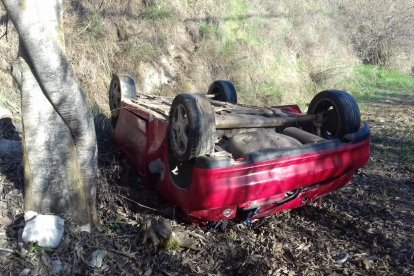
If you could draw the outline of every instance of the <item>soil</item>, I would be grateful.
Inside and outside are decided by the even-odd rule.
[[[147,219],[161,216],[167,205],[149,186],[142,182],[113,145],[110,132],[98,133],[100,150],[99,165],[98,209],[101,223],[92,233],[77,233],[72,231],[71,222],[67,220],[64,240],[56,250],[46,250],[34,245],[25,245],[21,241],[23,202],[22,190],[23,184],[22,168],[20,163],[9,164],[5,160],[1,163],[0,238],[0,275],[76,274],[111,275],[336,275],[414,275],[414,159],[413,155],[414,143],[413,135],[414,129],[414,100],[413,93],[379,94],[374,98],[360,102],[365,106],[362,119],[370,124],[372,132],[372,156],[368,165],[356,174],[352,184],[326,197],[317,205],[313,204],[288,212],[281,213],[255,222],[252,228],[247,228],[245,223],[227,222],[201,227],[186,224],[176,219],[171,220],[172,232],[187,233],[194,244],[188,247],[171,244],[165,249],[156,249],[142,244],[143,232],[140,227]],[[102,252],[103,261],[99,268],[90,267],[91,256]]]

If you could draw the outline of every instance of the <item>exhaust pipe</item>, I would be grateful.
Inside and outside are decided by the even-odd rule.
[[[283,132],[283,134],[294,138],[300,141],[301,143],[306,144],[318,143],[319,142],[325,141],[327,140],[323,138],[305,131],[301,129],[294,127],[287,127]]]

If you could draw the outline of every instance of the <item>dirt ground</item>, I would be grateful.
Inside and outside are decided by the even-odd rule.
[[[193,243],[190,249],[172,245],[168,249],[156,250],[143,246],[140,226],[145,219],[161,215],[153,210],[141,207],[137,203],[159,210],[167,206],[158,195],[139,180],[127,163],[119,155],[111,140],[110,133],[99,134],[100,164],[98,203],[101,225],[90,234],[73,232],[69,230],[71,224],[68,220],[63,242],[56,250],[45,250],[34,245],[23,245],[20,239],[22,227],[23,181],[20,163],[9,164],[5,159],[1,162],[0,275],[45,275],[49,274],[78,275],[263,275],[414,275],[414,120],[414,93],[377,93],[375,98],[359,101],[364,107],[363,119],[370,124],[372,132],[372,156],[368,165],[356,175],[352,184],[326,197],[320,206],[311,205],[260,220],[250,230],[242,223],[230,223],[201,228],[172,219],[172,230],[187,233]],[[97,269],[90,266],[91,254],[99,249],[104,250],[103,264]]]

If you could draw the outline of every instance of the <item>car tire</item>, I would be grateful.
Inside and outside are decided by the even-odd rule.
[[[175,97],[172,103],[169,119],[168,138],[170,151],[179,162],[187,161],[199,156],[211,153],[214,149],[215,125],[215,117],[213,109],[208,98],[204,95],[196,93],[192,94],[180,94]]]
[[[135,80],[129,75],[125,74],[121,74],[117,75],[113,75],[110,86],[109,91],[109,103],[111,114],[111,120],[113,128],[115,128],[118,119],[121,102],[127,99],[130,100],[136,99],[137,96]]]
[[[210,95],[214,95],[213,100],[214,100],[231,103],[233,104],[237,104],[237,92],[232,82],[225,80],[217,80],[212,83],[209,88],[207,94]]]
[[[344,91],[338,90],[327,90],[320,92],[312,99],[307,112],[309,114],[315,114],[318,116],[314,122],[320,122],[320,131],[317,130],[318,126],[314,124],[311,131],[316,134],[326,139],[335,139],[337,138],[342,139],[346,134],[358,131],[361,123],[359,106],[353,96]]]

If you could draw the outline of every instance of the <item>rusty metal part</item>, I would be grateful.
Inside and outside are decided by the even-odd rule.
[[[258,131],[251,131],[238,134],[230,138],[228,144],[225,149],[232,154],[234,158],[238,158],[247,156],[251,153],[256,152],[263,149],[276,149],[293,148],[298,147],[302,145],[299,141],[291,137],[275,132],[265,131],[265,129],[262,129]]]
[[[244,128],[270,127],[286,126],[300,126],[312,123],[314,119],[315,115],[305,115],[293,117],[267,117],[255,115],[247,114],[228,114],[224,115],[216,115],[216,128],[219,129]]]
[[[283,132],[284,135],[287,135],[296,139],[305,144],[322,142],[327,140],[323,138],[305,131],[301,129],[294,127],[287,127]]]

